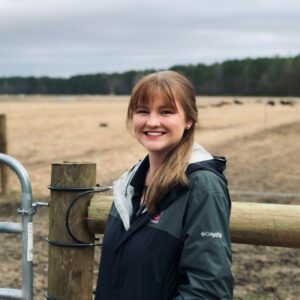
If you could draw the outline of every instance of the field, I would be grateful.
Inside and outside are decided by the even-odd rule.
[[[32,182],[34,200],[49,200],[49,192],[47,187],[50,182],[51,163],[56,161],[97,162],[97,182],[102,185],[109,184],[130,166],[146,154],[124,127],[128,97],[102,96],[42,96],[0,96],[0,114],[7,114],[7,126],[8,153],[20,161],[26,167]],[[254,201],[292,204],[300,204],[300,196],[282,197],[275,193],[289,193],[300,194],[300,164],[300,99],[265,98],[200,97],[196,100],[199,108],[199,123],[197,127],[196,140],[212,153],[226,156],[228,160],[227,175],[231,191],[250,191],[273,192],[273,196],[255,197],[232,195],[232,201]],[[236,299],[285,299],[299,299],[300,291],[300,249],[276,248],[233,244],[233,264],[236,280],[235,295]],[[42,299],[47,286],[47,246],[42,237],[47,235],[47,208],[40,208],[34,219],[34,284],[36,299]],[[0,238],[0,287],[19,287],[20,251],[19,237],[2,234]],[[19,184],[14,174],[10,174],[9,181],[10,192],[8,196],[0,198],[0,221],[18,220],[15,211],[19,204]],[[281,105],[282,100],[290,100],[292,105]],[[276,105],[267,104],[272,100]],[[95,261],[98,261],[99,250]]]

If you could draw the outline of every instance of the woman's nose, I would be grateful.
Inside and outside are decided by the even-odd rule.
[[[158,115],[154,113],[150,113],[148,116],[147,121],[147,126],[153,127],[157,127],[160,126],[160,119]]]

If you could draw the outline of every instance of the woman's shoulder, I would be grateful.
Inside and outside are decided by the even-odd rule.
[[[189,174],[188,175],[189,183],[191,188],[194,189],[199,189],[204,191],[208,191],[223,192],[225,187],[227,186],[227,184],[224,180],[224,175],[222,174],[218,175],[218,174],[210,170],[204,169],[198,169]]]
[[[196,207],[204,205],[213,206],[220,206],[227,211],[230,212],[231,202],[227,187],[227,182],[223,174],[218,175],[218,173],[210,170],[204,169],[200,169],[194,171],[188,175],[189,180],[190,192],[190,205],[189,205],[192,210],[198,208]]]

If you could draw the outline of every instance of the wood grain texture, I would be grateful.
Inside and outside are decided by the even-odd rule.
[[[233,202],[232,210],[232,214],[230,226],[232,243],[249,244],[271,246],[279,247],[300,248],[300,206],[294,205],[269,204],[257,203],[247,203]]]
[[[80,248],[57,247],[49,244],[48,293],[52,298],[59,300],[71,299],[78,300],[92,300],[93,269],[94,261],[94,247]],[[88,187],[95,186],[96,169],[96,165],[91,163],[80,163],[65,162],[61,163],[52,163],[51,184],[52,187],[79,187],[83,188]],[[67,211],[74,198],[80,194],[80,192],[51,191],[51,198],[49,214],[49,239],[66,243],[76,243],[68,233],[66,227],[66,217]],[[86,195],[76,202],[70,213],[69,224],[72,233],[80,240],[89,243],[94,241],[93,235],[88,230],[86,221],[87,215],[87,209],[91,195]]]

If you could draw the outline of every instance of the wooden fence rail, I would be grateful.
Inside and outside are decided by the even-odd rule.
[[[300,248],[300,206],[296,205],[268,204],[243,202],[233,202],[232,206],[231,221],[230,225],[231,239],[232,243],[259,245],[281,247]],[[88,210],[88,226],[90,231],[94,233],[103,233],[109,210],[112,201],[112,197],[99,194],[95,194],[92,198]]]

